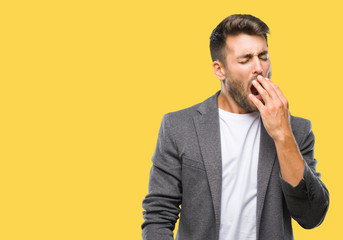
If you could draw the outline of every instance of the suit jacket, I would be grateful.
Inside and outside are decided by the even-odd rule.
[[[218,106],[217,99],[220,91],[202,103],[189,108],[175,112],[166,114],[163,118],[158,138],[156,149],[152,159],[153,165],[150,172],[149,192],[143,201],[143,216],[145,220],[142,226],[142,235],[144,240],[173,240],[173,230],[181,210],[178,232],[176,239],[181,240],[219,240],[221,201],[222,177],[221,147]],[[324,220],[329,204],[329,194],[327,189],[320,179],[320,175],[316,170],[316,161],[314,157],[314,138],[310,121],[291,116],[291,124],[293,133],[305,163],[303,178],[295,188],[282,179],[274,142],[268,134],[262,124],[261,131],[257,186],[256,232],[258,240],[264,240],[293,239],[291,217],[295,219],[301,226],[308,229],[316,227]]]

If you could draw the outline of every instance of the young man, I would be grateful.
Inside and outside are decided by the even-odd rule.
[[[152,159],[153,165],[150,174],[149,193],[143,201],[144,219],[142,236],[146,240],[173,240],[173,230],[181,209],[180,221],[176,240],[226,240],[257,239],[264,240],[293,239],[291,221],[293,217],[303,228],[314,228],[323,221],[329,205],[329,194],[316,169],[316,161],[314,157],[314,139],[310,121],[289,115],[287,100],[277,85],[270,80],[271,70],[267,41],[268,26],[259,19],[250,15],[231,15],[222,21],[214,30],[210,38],[210,48],[214,74],[221,82],[221,90],[204,102],[183,110],[167,114],[163,118],[159,134],[156,150]]]

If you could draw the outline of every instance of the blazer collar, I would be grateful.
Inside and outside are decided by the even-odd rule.
[[[216,230],[217,236],[219,236],[220,220],[221,199],[222,177],[221,143],[220,134],[219,119],[218,106],[217,99],[220,92],[219,90],[217,93],[200,104],[197,110],[200,114],[193,118],[195,126],[197,132],[198,140],[206,171],[213,203],[216,223]]]
[[[208,112],[213,113],[213,111],[218,109],[218,100],[217,100],[219,95],[221,91],[219,89],[214,95],[210,97],[200,104],[197,110],[202,116],[204,113],[206,118]]]

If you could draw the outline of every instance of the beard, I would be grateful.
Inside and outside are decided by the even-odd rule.
[[[250,88],[245,89],[243,82],[238,80],[230,80],[227,76],[225,80],[225,85],[228,91],[228,92],[231,97],[236,103],[238,105],[249,112],[253,112],[258,111],[257,107],[251,103],[250,104],[249,98],[248,96],[250,92]],[[258,77],[256,75],[256,77],[250,80],[247,86],[251,86],[252,81]]]

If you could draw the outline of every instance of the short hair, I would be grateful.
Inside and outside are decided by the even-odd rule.
[[[210,39],[210,50],[212,61],[219,61],[225,64],[226,50],[225,52],[226,40],[227,36],[234,36],[238,35],[242,33],[250,35],[255,35],[259,36],[264,37],[267,43],[267,32],[269,35],[269,27],[262,21],[258,18],[251,15],[245,14],[235,14],[229,16],[220,22],[216,28],[212,32]]]

